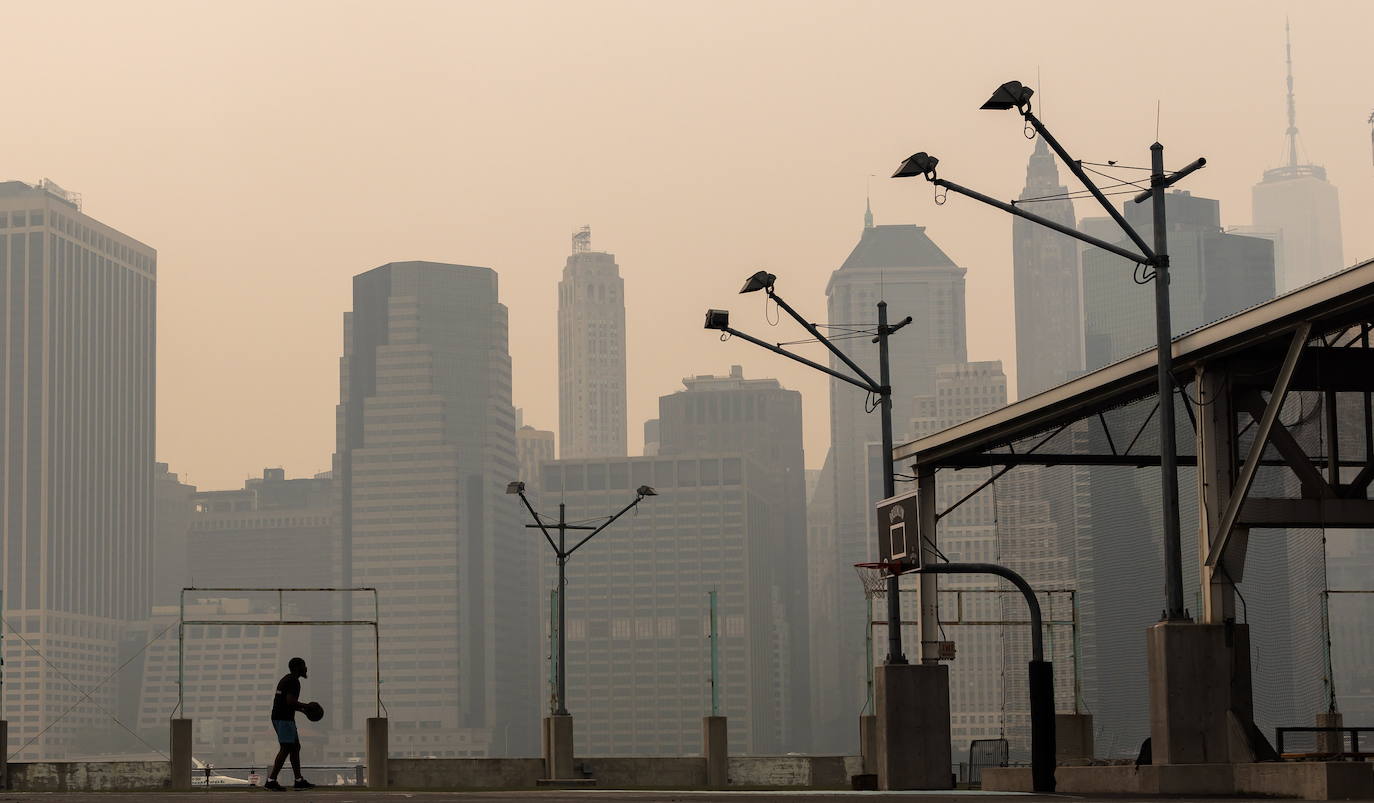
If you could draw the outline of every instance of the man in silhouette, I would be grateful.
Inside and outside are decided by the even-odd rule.
[[[300,743],[295,721],[295,712],[305,710],[306,704],[300,702],[300,679],[307,677],[306,661],[299,657],[292,657],[288,664],[289,672],[277,684],[270,717],[280,745],[268,780],[263,788],[276,791],[285,791],[277,779],[285,761],[289,757],[295,778],[294,789],[310,788],[315,786],[303,777],[300,765]]]

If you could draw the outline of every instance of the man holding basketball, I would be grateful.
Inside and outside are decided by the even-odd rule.
[[[292,657],[288,664],[289,671],[277,685],[270,717],[280,745],[268,780],[264,785],[265,790],[284,791],[277,779],[285,761],[289,757],[295,778],[294,789],[311,788],[315,785],[303,778],[300,764],[300,743],[295,721],[295,712],[306,711],[309,705],[299,700],[301,690],[300,679],[307,677],[307,666],[301,657]]]

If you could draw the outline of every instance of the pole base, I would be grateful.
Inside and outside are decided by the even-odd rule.
[[[728,786],[728,762],[729,758],[727,717],[721,716],[705,716],[703,720],[704,755],[706,756],[706,786],[712,788],[722,788]]]
[[[573,717],[568,714],[554,714],[544,718],[546,754],[545,761],[546,778],[550,780],[570,780],[577,777],[573,767],[574,753],[574,732]]]
[[[889,664],[875,668],[875,704],[877,712],[876,762],[880,790],[932,790],[953,788],[948,666],[936,664]]]

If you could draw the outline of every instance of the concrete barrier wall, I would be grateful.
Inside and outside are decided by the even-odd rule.
[[[389,786],[401,788],[484,789],[515,788],[532,788],[544,774],[543,759],[533,758],[412,759],[392,757],[388,760]]]
[[[99,791],[145,791],[171,788],[170,764],[164,761],[131,761],[124,762],[13,762],[8,764],[8,789],[15,791],[54,792]]]
[[[597,787],[606,789],[627,788],[703,788],[706,783],[706,759],[702,757],[600,757],[596,758],[578,758],[574,760],[574,768],[580,767],[596,780]]]

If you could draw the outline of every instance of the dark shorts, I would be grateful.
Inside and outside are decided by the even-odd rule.
[[[280,744],[291,744],[300,742],[295,722],[291,720],[274,720],[271,721]]]

